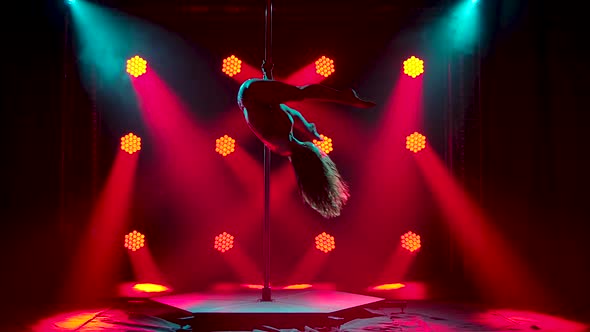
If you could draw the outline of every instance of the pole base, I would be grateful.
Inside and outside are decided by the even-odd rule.
[[[264,302],[268,302],[272,301],[271,296],[271,291],[270,287],[264,287],[262,290],[262,297],[260,301]]]

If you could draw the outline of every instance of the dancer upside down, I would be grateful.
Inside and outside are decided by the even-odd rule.
[[[273,152],[289,159],[294,169],[299,191],[304,201],[325,218],[337,217],[350,196],[348,186],[341,177],[333,161],[311,141],[315,140],[322,140],[314,124],[307,121],[300,112],[283,104],[292,101],[314,100],[332,102],[363,108],[368,108],[374,106],[373,102],[362,100],[353,89],[343,90],[338,90],[319,84],[313,84],[302,86],[295,86],[280,81],[261,79],[249,79],[242,84],[238,93],[238,105],[242,109],[246,122],[255,135]],[[295,137],[295,133],[299,134],[303,137]]]

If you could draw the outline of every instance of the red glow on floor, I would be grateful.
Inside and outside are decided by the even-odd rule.
[[[134,285],[133,284],[133,289],[137,291],[149,293],[157,293],[164,292],[169,290],[169,288],[163,285],[150,283],[138,283]]]
[[[78,310],[70,312],[61,313],[42,319],[31,327],[31,331],[37,332],[58,331],[75,331],[79,329],[93,318],[101,313],[104,309],[96,309],[92,310]]]
[[[372,287],[373,290],[392,290],[399,289],[405,287],[405,285],[401,283],[391,283],[389,284],[384,284]]]
[[[308,289],[313,287],[313,285],[309,284],[295,284],[291,285],[288,285],[283,287],[283,289],[289,290],[293,290]]]
[[[391,299],[410,300],[425,300],[429,298],[428,289],[426,283],[415,281],[405,281],[399,282],[387,283],[369,287],[367,291],[374,294]]]
[[[505,304],[512,304],[516,303],[533,304],[545,303],[547,291],[540,287],[533,276],[526,269],[526,265],[502,238],[477,205],[454,179],[437,155],[427,147],[422,153],[416,156],[417,163],[444,216],[454,238],[467,258],[469,267],[479,285],[483,294],[488,296],[490,300]]]
[[[511,330],[519,330],[520,328],[528,330],[575,332],[589,331],[590,326],[589,324],[574,321],[557,316],[532,311],[509,309],[498,309],[496,310],[490,310],[479,315],[479,319],[483,320],[486,315],[493,315],[500,316],[504,318],[515,325]]]
[[[242,284],[242,287],[249,289],[263,289],[264,287],[263,285],[255,284]]]

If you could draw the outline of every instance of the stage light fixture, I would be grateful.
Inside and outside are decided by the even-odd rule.
[[[230,154],[235,151],[235,139],[234,139],[227,135],[225,135],[215,140],[217,141],[216,142],[216,146],[215,151],[217,152],[224,157]]]
[[[233,248],[234,244],[234,236],[226,232],[223,232],[215,237],[214,245],[214,249],[215,249],[223,253]]]
[[[136,78],[146,73],[147,69],[147,61],[137,55],[127,60],[127,64],[126,69],[129,74]]]
[[[242,61],[234,55],[231,55],[231,56],[223,60],[222,68],[222,72],[226,74],[231,77],[236,75],[241,72],[241,65]]]
[[[322,76],[327,77],[333,73],[335,72],[334,61],[331,59],[324,56],[322,56],[322,57],[315,61],[316,73]]]
[[[334,237],[330,235],[325,232],[322,232],[322,233],[316,236],[315,239],[315,244],[317,249],[324,252],[325,253],[327,253],[335,249],[335,241]]]
[[[426,144],[426,137],[417,132],[415,132],[410,135],[406,137],[406,148],[411,151],[415,153],[416,153],[425,148]]]
[[[144,247],[145,243],[145,235],[144,235],[139,232],[135,230],[134,231],[126,235],[125,236],[125,240],[124,244],[125,248],[126,248],[132,251],[136,251]]]
[[[137,136],[132,133],[128,133],[128,134],[122,137],[121,138],[121,149],[126,152],[130,154],[132,154],[140,150],[141,150],[141,138]]]
[[[328,154],[332,151],[333,151],[332,139],[322,134],[320,134],[320,136],[323,140],[322,141],[316,140],[314,138],[313,142],[318,148],[326,154]]]
[[[424,61],[414,56],[411,56],[411,57],[404,61],[403,63],[403,67],[404,73],[413,78],[415,78],[420,75],[424,72]]]
[[[421,243],[420,236],[411,231],[408,231],[408,232],[401,236],[401,246],[405,249],[411,252],[413,252],[417,250],[421,247]]]

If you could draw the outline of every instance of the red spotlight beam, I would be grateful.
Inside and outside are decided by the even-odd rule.
[[[70,278],[67,284],[66,297],[72,300],[92,300],[109,293],[110,287],[116,284],[117,271],[121,268],[116,254],[122,247],[122,236],[126,226],[137,164],[138,154],[130,155],[126,152],[119,149],[108,179],[94,207],[91,219],[88,225],[85,237],[81,241],[81,248],[76,254],[76,259],[70,273]]]
[[[430,148],[426,149],[415,155],[418,167],[425,178],[451,229],[451,234],[455,234],[455,240],[460,244],[477,279],[481,284],[482,292],[492,300],[502,304],[521,304],[525,301],[529,304],[546,303],[547,292],[546,288],[541,288],[537,281],[526,269],[524,264],[502,239],[500,235],[492,226],[482,212],[452,177],[441,161]]]
[[[396,212],[404,212],[413,217],[421,212],[418,206],[419,202],[418,191],[419,174],[415,169],[412,157],[405,148],[405,137],[421,126],[423,82],[421,76],[414,79],[401,73],[385,107],[383,116],[371,138],[371,142],[368,146],[367,156],[363,160],[363,180],[357,196],[363,197],[362,209],[357,212],[365,217],[375,220],[387,220]],[[358,232],[368,232],[368,228],[359,226]],[[378,225],[382,227],[387,227],[387,225]]]
[[[247,284],[251,283],[255,283],[262,279],[262,275],[253,260],[247,255],[244,252],[239,245],[235,245],[232,249],[220,255],[224,257],[222,257],[229,265],[241,281],[241,283]]]
[[[154,259],[148,246],[147,245],[137,251],[128,251],[128,255],[133,269],[136,281],[153,283],[160,284],[167,284],[163,275],[157,265]]]
[[[316,73],[316,68],[315,62],[311,62],[313,63],[308,64],[286,78],[285,82],[292,85],[300,86],[309,84],[313,84],[320,83],[327,78]]]
[[[416,256],[415,254],[408,251],[400,246],[396,246],[396,248],[387,261],[387,263],[377,279],[375,283],[379,284],[387,282],[393,280],[405,280],[406,274],[411,264]]]
[[[326,261],[329,255],[319,251],[315,246],[315,242],[313,245],[310,245],[305,254],[293,270],[287,282],[288,284],[307,283],[313,283],[314,279],[317,275]]]
[[[211,199],[213,195],[223,195],[228,194],[223,190],[231,190],[226,186],[218,186],[218,182],[223,182],[223,173],[218,171],[222,162],[219,158],[209,157],[217,154],[211,149],[210,140],[195,123],[196,119],[192,117],[183,103],[157,75],[153,69],[140,79],[132,81],[142,111],[144,120],[154,138],[153,145],[161,160],[162,173],[166,180],[177,201],[182,205],[182,213],[186,213],[188,219],[207,217],[218,209],[222,209],[224,205],[222,201]],[[196,198],[200,198],[210,204],[206,209],[194,204]]]

